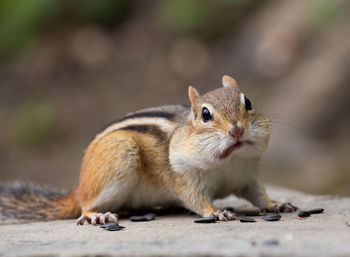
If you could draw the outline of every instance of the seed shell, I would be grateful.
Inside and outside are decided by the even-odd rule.
[[[269,221],[279,221],[281,219],[281,215],[277,214],[269,214],[271,215],[266,215],[262,217],[264,220]]]
[[[150,214],[145,214],[144,216],[147,220],[148,221],[154,220],[156,217],[157,216],[153,213],[148,213]]]
[[[102,225],[99,227],[106,229],[104,230],[113,231],[118,231],[124,229],[125,227],[117,225],[119,224],[113,223],[107,223]]]
[[[311,213],[308,211],[300,211],[298,214],[299,217],[301,218],[305,218],[311,216]]]
[[[134,222],[141,222],[148,221],[146,217],[144,216],[139,216],[133,215],[135,216],[131,216],[129,219]]]
[[[199,219],[198,219],[193,222],[197,223],[215,223],[216,221],[215,217],[204,217]]]
[[[152,213],[147,214],[138,216],[137,215],[133,216],[132,215],[129,219],[134,222],[141,222],[154,220],[156,217],[156,215]]]
[[[319,214],[323,212],[324,210],[324,208],[317,208],[313,209],[307,211],[311,214]]]
[[[275,239],[270,239],[272,240],[267,240],[263,241],[263,244],[267,246],[274,246],[279,245],[279,241]]]
[[[240,216],[240,222],[246,223],[249,222],[256,222],[256,220],[252,218],[246,216],[242,216],[241,218]]]

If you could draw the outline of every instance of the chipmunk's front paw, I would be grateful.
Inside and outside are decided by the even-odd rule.
[[[83,225],[86,220],[89,224],[95,225],[99,224],[112,223],[118,223],[118,216],[117,214],[113,214],[110,212],[108,212],[104,214],[103,213],[99,213],[93,214],[90,218],[88,215],[84,214],[83,214],[79,217],[77,221],[77,225]]]
[[[82,225],[86,222],[84,221],[87,221],[87,223],[91,224],[91,219],[88,215],[84,214],[83,214],[77,219],[76,224],[78,225]]]
[[[277,205],[277,204],[270,207],[262,208],[262,212],[265,213],[271,212],[272,213],[289,212],[294,212],[298,210],[299,208],[295,206],[290,203],[282,203],[284,204]]]
[[[118,218],[117,214],[113,214],[110,212],[108,212],[104,214],[103,213],[99,213],[92,216],[91,220],[91,224],[93,225],[109,223],[116,223],[118,222]]]
[[[226,210],[218,210],[214,213],[213,213],[209,215],[213,217],[217,220],[222,221],[226,221],[233,220],[237,219],[237,215],[234,213],[230,211]]]

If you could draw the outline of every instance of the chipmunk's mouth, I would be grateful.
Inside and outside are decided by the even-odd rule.
[[[219,153],[219,158],[221,159],[225,159],[230,156],[233,151],[238,149],[242,147],[245,143],[246,144],[252,145],[253,143],[249,141],[237,141],[236,143],[227,148],[222,152],[221,153],[220,155]]]

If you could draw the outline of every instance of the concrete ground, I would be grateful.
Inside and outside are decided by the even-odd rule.
[[[339,198],[332,196],[314,196],[279,188],[271,187],[267,189],[272,198],[281,201],[289,201],[303,209],[321,207],[325,209],[324,214],[316,214],[304,220],[298,219],[297,214],[282,214],[281,220],[277,222],[268,222],[258,217],[253,217],[258,221],[254,223],[242,223],[238,221],[222,222],[211,224],[198,224],[193,222],[198,216],[182,214],[157,216],[155,221],[134,223],[125,218],[121,220],[120,225],[127,227],[121,231],[107,231],[97,226],[88,225],[76,226],[74,220],[5,225],[0,226],[0,256],[164,256],[306,256],[350,256],[350,224],[346,225],[350,220],[350,198]],[[244,207],[247,203],[233,197],[215,203],[219,206],[237,206]]]

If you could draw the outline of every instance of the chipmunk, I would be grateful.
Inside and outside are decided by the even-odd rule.
[[[266,212],[288,212],[295,211],[296,207],[288,203],[280,204],[270,200],[258,178],[259,164],[261,157],[267,146],[270,134],[270,123],[268,119],[254,110],[250,101],[240,90],[237,83],[232,77],[223,76],[222,87],[200,96],[197,90],[190,85],[188,91],[191,107],[176,105],[169,105],[141,110],[127,115],[109,125],[92,140],[85,153],[82,163],[79,185],[73,192],[65,196],[40,190],[23,188],[0,190],[0,206],[15,216],[15,212],[33,213],[42,220],[77,218],[77,224],[83,225],[85,221],[94,225],[118,221],[117,212],[123,209],[137,209],[142,207],[171,206],[180,205],[204,217],[211,216],[221,221],[232,220],[237,217],[232,211],[216,209],[212,204],[213,200],[233,194],[246,199]],[[24,205],[28,207],[17,208]]]

